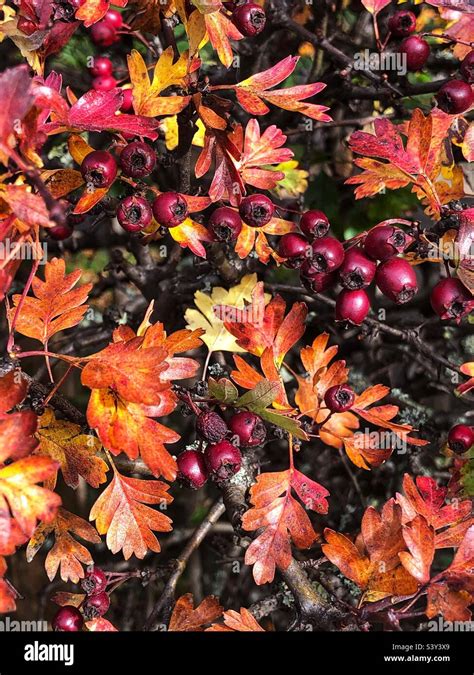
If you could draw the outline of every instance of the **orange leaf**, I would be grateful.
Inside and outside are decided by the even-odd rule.
[[[231,67],[233,60],[233,53],[229,38],[233,40],[239,40],[243,37],[234,25],[224,14],[219,11],[213,11],[204,14],[205,25],[210,42],[216,51],[220,60],[226,68]]]
[[[75,15],[76,19],[83,21],[85,27],[89,27],[93,24],[101,20],[109,9],[110,5],[110,0],[84,0],[81,4]],[[114,5],[122,7],[126,6],[128,0],[114,0]]]
[[[86,213],[92,209],[95,205],[99,203],[102,199],[108,192],[110,188],[108,187],[92,189],[86,187],[80,198],[75,206],[73,213],[80,215]]]
[[[180,597],[175,604],[170,620],[168,630],[174,632],[199,632],[203,631],[205,626],[221,616],[223,611],[216,596],[208,596],[195,608],[192,594],[187,594]]]
[[[85,625],[88,631],[95,632],[117,632],[118,630],[112,623],[103,617],[99,617],[86,622]]]
[[[197,256],[205,258],[206,256],[206,251],[202,243],[212,241],[212,237],[205,226],[189,218],[187,218],[184,222],[177,226],[169,229],[169,232],[173,239],[183,248],[188,248]]]
[[[58,199],[67,195],[84,184],[84,179],[79,171],[67,168],[68,169],[57,169],[42,173],[42,177],[49,191],[54,198]]]
[[[0,613],[8,613],[16,610],[16,596],[11,586],[3,579],[7,568],[6,563],[4,558],[0,556]]]
[[[423,517],[418,515],[415,519],[403,527],[403,536],[410,553],[403,551],[399,553],[400,561],[410,574],[414,577],[422,584],[428,583],[430,577],[430,571],[434,556],[435,548],[435,543],[434,539],[435,535],[433,528],[428,525],[427,521]]]
[[[231,631],[242,632],[265,632],[265,631],[256,620],[253,616],[250,611],[242,607],[239,612],[232,610],[225,611],[223,615],[224,623],[222,624],[213,624],[210,628],[206,629],[209,632],[227,632]]]
[[[449,587],[447,583],[443,582],[441,583],[430,584],[427,590],[427,598],[428,600],[426,612],[427,617],[431,619],[438,615],[443,616],[446,621],[470,621],[471,617],[471,612],[468,607],[472,604],[472,594],[465,590],[454,590]]]

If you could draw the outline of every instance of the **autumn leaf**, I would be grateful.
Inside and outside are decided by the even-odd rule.
[[[165,483],[155,480],[144,480],[122,476],[114,467],[114,476],[111,482],[99,497],[93,506],[89,518],[96,521],[96,527],[99,534],[107,534],[106,541],[108,547],[114,554],[121,550],[126,561],[133,555],[140,559],[144,558],[148,550],[158,553],[162,549],[153,531],[164,532],[171,531],[171,519],[159,511],[152,508],[148,505],[159,505],[162,510],[174,499],[168,494],[169,486]]]
[[[233,631],[238,632],[265,632],[265,631],[256,620],[248,609],[241,607],[240,611],[230,610],[224,611],[223,616],[223,624],[219,623],[214,624],[205,631],[212,632],[229,632]]]
[[[27,379],[19,368],[13,368],[1,377],[0,378],[0,413],[6,413],[23,401],[27,393],[28,389]]]
[[[83,21],[85,27],[89,27],[103,18],[109,9],[111,4],[109,0],[83,0],[75,14],[76,19]],[[114,6],[125,7],[127,4],[127,0],[114,0]]]
[[[22,120],[32,105],[33,99],[30,92],[31,78],[29,74],[27,65],[21,65],[5,70],[0,76],[0,89],[2,92],[2,104],[0,114],[0,150],[8,155],[8,145],[10,135],[14,130],[17,123]]]
[[[206,256],[206,251],[202,242],[208,242],[213,241],[212,237],[207,228],[203,225],[187,217],[180,225],[173,227],[168,230],[172,238],[183,248],[188,248],[197,256],[205,258]]]
[[[423,517],[418,515],[409,523],[403,527],[403,536],[409,552],[403,551],[399,553],[400,560],[407,571],[422,584],[428,583],[430,577],[430,571],[434,556],[435,548],[435,543],[434,539],[435,535],[433,528],[428,525],[427,521]]]
[[[223,610],[215,596],[208,596],[195,608],[192,594],[187,594],[180,597],[175,604],[170,620],[168,630],[172,632],[190,632],[203,631],[205,626],[218,618],[222,615]]]
[[[219,11],[204,12],[204,21],[208,37],[212,45],[216,51],[220,60],[227,69],[232,65],[233,58],[233,54],[230,40],[239,40],[243,37],[236,27],[229,18]]]
[[[25,185],[6,185],[4,190],[0,191],[0,195],[7,203],[16,217],[31,227],[36,227],[39,225],[46,227],[50,226],[54,223],[50,219],[48,210],[44,201],[40,195],[32,193]]]
[[[8,459],[19,459],[28,455],[37,447],[38,442],[34,436],[37,428],[37,416],[31,411],[26,410],[8,414],[0,413],[0,463],[4,462]]]
[[[85,626],[89,632],[118,632],[118,629],[108,620],[103,617],[98,617],[89,621],[85,622]]]
[[[60,466],[65,483],[72,488],[77,488],[79,484],[79,477],[83,478],[88,484],[95,488],[107,480],[106,475],[108,465],[97,454],[101,448],[100,441],[94,436],[82,433],[80,426],[64,420],[58,420],[52,409],[47,409],[40,418],[37,436],[41,445],[35,454],[46,455],[57,461]],[[54,488],[54,484],[49,486]]]
[[[443,616],[446,621],[470,621],[471,617],[471,612],[468,607],[472,604],[472,597],[471,593],[465,590],[454,590],[445,582],[430,584],[427,589],[427,604],[426,613],[427,617],[431,619],[439,615]]]
[[[371,14],[376,15],[386,6],[390,4],[390,0],[361,0],[363,5]]]
[[[102,541],[93,526],[83,519],[60,507],[56,517],[51,523],[42,523],[38,526],[29,542],[26,553],[27,561],[31,562],[50,534],[54,534],[54,543],[48,552],[45,561],[45,567],[49,580],[52,581],[60,568],[61,579],[65,582],[77,583],[84,575],[83,565],[93,565],[93,560],[88,550],[75,539],[73,535],[77,536],[89,542],[97,544]]]
[[[0,555],[0,613],[8,613],[16,610],[16,595],[13,589],[4,578],[7,568],[7,566],[4,558]]]

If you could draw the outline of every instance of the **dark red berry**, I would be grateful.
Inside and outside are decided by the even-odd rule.
[[[375,278],[377,286],[383,294],[397,304],[403,304],[411,300],[416,293],[418,289],[416,273],[413,267],[404,259],[395,257],[387,260],[379,265],[377,269]]]
[[[216,241],[225,242],[232,242],[237,240],[242,228],[242,222],[238,212],[231,208],[223,206],[216,209],[211,215],[208,223],[208,227]]]
[[[474,428],[463,424],[458,424],[451,428],[448,435],[448,445],[452,451],[458,454],[462,454],[471,448],[474,443]]]
[[[330,387],[326,392],[324,396],[324,400],[327,407],[331,412],[340,413],[345,411],[351,408],[355,399],[355,393],[349,385],[345,384],[341,384]]]
[[[121,169],[126,176],[134,178],[142,178],[147,176],[152,172],[155,167],[156,161],[156,153],[149,145],[141,141],[134,141],[126,146],[121,153],[119,158]]]
[[[307,261],[302,265],[300,274],[301,280],[307,290],[313,293],[319,293],[333,286],[337,281],[337,272],[324,273],[318,272],[312,267],[311,261]]]
[[[196,489],[202,488],[206,482],[208,477],[208,473],[203,454],[195,450],[186,450],[177,457],[178,479],[189,488]]]
[[[110,600],[109,596],[105,591],[97,594],[91,595],[86,598],[82,605],[82,609],[86,620],[91,620],[100,616],[103,616],[108,610],[110,606]]]
[[[122,89],[123,97],[123,101],[119,111],[123,112],[130,112],[133,108],[133,90],[129,88],[127,89]]]
[[[240,447],[255,447],[262,444],[265,440],[266,436],[266,428],[260,416],[248,411],[243,411],[235,414],[230,418],[228,425],[232,434],[237,435]]]
[[[398,227],[386,225],[380,225],[371,229],[368,233],[365,240],[363,248],[365,253],[374,260],[378,260],[383,261],[405,251],[408,246],[414,239]]]
[[[328,218],[322,211],[316,210],[310,210],[302,214],[299,225],[302,233],[311,240],[318,238],[324,237],[327,233],[329,231],[330,225]]]
[[[52,627],[54,631],[63,632],[76,632],[81,631],[84,623],[83,617],[80,611],[75,606],[67,605],[60,608],[52,620]]]
[[[94,57],[92,66],[90,68],[90,72],[93,77],[107,76],[112,75],[113,71],[113,66],[112,62],[108,57]]]
[[[287,233],[280,238],[278,250],[279,257],[286,258],[285,266],[289,268],[298,268],[311,256],[311,246],[306,238],[296,233]]]
[[[376,269],[376,265],[374,261],[367,257],[359,247],[355,247],[347,251],[345,255],[344,260],[338,271],[341,284],[346,288],[353,290],[367,287],[372,281],[375,275]]]
[[[395,37],[407,37],[416,30],[416,17],[414,13],[408,10],[398,10],[390,18],[388,23],[389,29]]]
[[[210,443],[216,443],[224,438],[228,431],[227,425],[223,418],[217,413],[213,411],[207,411],[202,413],[197,417],[196,424],[196,429],[199,435],[205,440]]]
[[[105,76],[100,76],[93,79],[92,84],[94,90],[99,91],[110,91],[117,87],[117,82],[113,76],[109,75],[103,75]]]
[[[123,25],[123,21],[122,14],[117,10],[111,8],[106,13],[103,20],[112,26],[118,31]]]
[[[262,32],[265,26],[266,20],[266,16],[264,10],[258,5],[252,2],[238,6],[233,12],[232,17],[232,21],[242,35],[249,37],[255,36]]]
[[[102,592],[106,589],[107,585],[107,578],[105,573],[100,568],[95,566],[92,570],[87,572],[85,576],[81,581],[81,586],[84,591],[89,595],[97,594]]]
[[[463,113],[471,107],[474,101],[474,96],[471,85],[462,80],[452,80],[447,82],[441,87],[436,95],[438,106],[442,111],[450,115]]]
[[[252,227],[260,227],[266,225],[273,217],[275,209],[274,205],[268,197],[262,194],[256,194],[243,198],[239,207],[239,212],[242,219],[246,224]]]
[[[109,23],[103,20],[94,24],[91,28],[91,38],[93,42],[99,46],[104,47],[110,46],[119,40],[116,29]]]
[[[406,64],[408,71],[414,72],[423,68],[430,54],[430,46],[424,39],[416,35],[413,35],[403,40],[400,46],[400,52],[406,55]]]
[[[344,259],[344,249],[342,244],[337,238],[327,236],[315,240],[312,244],[312,266],[316,272],[332,272],[338,269],[341,265]]]
[[[117,165],[115,159],[108,151],[94,151],[87,155],[82,162],[80,170],[85,182],[96,188],[102,188],[109,187],[113,182],[117,174]]]
[[[73,229],[67,224],[58,224],[48,229],[48,233],[50,237],[56,241],[61,241],[66,239],[72,235]]]
[[[166,192],[161,194],[154,200],[152,208],[154,217],[160,225],[169,228],[175,227],[184,221],[188,215],[188,209],[187,202],[181,194],[174,192]]]
[[[152,210],[147,200],[143,197],[136,195],[131,195],[122,200],[119,204],[116,213],[119,224],[128,232],[132,233],[141,231],[151,223],[152,219]]]
[[[474,50],[471,50],[464,58],[460,66],[460,75],[467,83],[472,84],[474,83]]]
[[[370,309],[370,302],[366,291],[362,289],[354,290],[343,289],[339,294],[336,300],[335,313],[336,321],[344,321],[356,325],[360,325],[366,317]]]
[[[474,309],[474,298],[469,292],[459,279],[451,278],[446,278],[441,280],[436,284],[431,293],[430,299],[432,307],[436,314],[443,320],[454,319],[458,324],[462,318]]]
[[[226,481],[239,471],[241,466],[242,456],[240,450],[228,441],[224,440],[216,444],[207,446],[204,452],[205,461],[209,474],[214,481],[219,482]]]

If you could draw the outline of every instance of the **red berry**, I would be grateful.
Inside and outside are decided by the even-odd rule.
[[[169,228],[175,227],[184,221],[188,215],[188,208],[187,203],[181,194],[174,192],[166,192],[159,195],[154,201],[152,206],[153,210],[153,214],[158,223],[163,226]]]
[[[93,42],[99,46],[104,47],[110,46],[119,40],[116,30],[111,24],[103,20],[94,24],[91,28],[91,38]]]
[[[258,5],[251,2],[239,6],[233,11],[232,20],[235,25],[241,34],[247,37],[252,37],[257,35],[263,31],[266,21],[266,16],[264,10]]]
[[[342,243],[334,237],[327,236],[315,240],[312,244],[312,260],[311,264],[316,272],[330,272],[334,271],[340,267],[344,259],[344,249]]]
[[[94,151],[87,155],[82,162],[80,170],[85,182],[97,188],[109,187],[115,179],[117,172],[117,165],[115,159],[108,151]]]
[[[299,225],[302,233],[311,240],[325,236],[329,230],[330,226],[328,218],[322,211],[316,210],[310,210],[302,214]]]
[[[48,229],[48,233],[50,237],[56,241],[61,241],[66,239],[72,235],[73,229],[67,224],[58,224]]]
[[[407,69],[412,72],[422,69],[426,62],[430,54],[430,46],[424,39],[416,35],[413,35],[403,40],[400,46],[400,52],[406,55],[406,61]]]
[[[123,21],[122,14],[117,10],[113,9],[109,9],[105,15],[103,20],[109,24],[115,28],[113,29],[119,30],[123,25]]]
[[[289,268],[298,268],[311,256],[311,247],[306,238],[296,233],[287,233],[280,238],[278,250],[279,256],[286,259],[285,266]]]
[[[109,596],[105,591],[100,593],[91,595],[86,598],[82,605],[82,610],[87,621],[104,615],[108,610],[110,606],[110,600]]]
[[[474,50],[471,50],[464,58],[460,66],[460,74],[463,79],[470,84],[474,84]]]
[[[313,293],[320,293],[334,285],[337,280],[337,272],[324,273],[318,272],[312,267],[311,261],[307,261],[302,265],[300,274],[302,283],[303,283],[307,290]]]
[[[252,227],[260,227],[265,225],[273,218],[275,207],[271,200],[266,196],[262,194],[255,194],[244,198],[241,202],[239,208],[240,215],[246,224]]]
[[[451,428],[448,435],[448,445],[452,451],[458,454],[462,454],[471,448],[474,443],[474,428],[463,424],[458,424]]]
[[[326,392],[324,396],[324,400],[327,407],[331,412],[341,413],[351,408],[355,399],[355,393],[349,385],[345,384],[341,384],[330,387]]]
[[[399,37],[407,37],[416,30],[416,17],[414,13],[408,10],[398,10],[390,18],[388,23],[389,29],[394,36]]]
[[[84,578],[81,582],[81,586],[84,591],[89,595],[97,594],[102,592],[106,589],[107,585],[107,579],[106,575],[101,568],[95,566],[92,570],[87,572]]]
[[[196,489],[202,488],[206,482],[208,477],[208,473],[203,454],[195,450],[186,450],[177,457],[178,475],[178,479],[189,488]]]
[[[377,269],[375,278],[377,286],[383,294],[397,304],[403,304],[411,300],[418,290],[416,273],[413,267],[404,259],[395,257],[387,260],[379,265]]]
[[[123,97],[123,101],[119,111],[123,112],[127,112],[133,109],[133,90],[129,88],[127,89],[122,89]]]
[[[225,242],[232,242],[237,240],[242,228],[242,222],[238,213],[233,209],[224,206],[216,209],[211,215],[208,223],[208,227],[216,241]]]
[[[207,411],[202,413],[197,417],[196,424],[196,429],[199,435],[205,440],[210,443],[216,443],[224,438],[228,431],[227,425],[222,417],[217,413],[213,411]]]
[[[348,322],[355,325],[360,325],[366,317],[370,309],[370,302],[366,291],[362,289],[354,290],[343,289],[339,294],[336,300],[335,313],[336,321],[341,321]]]
[[[436,284],[431,293],[430,299],[432,307],[436,314],[443,320],[452,319],[459,323],[464,316],[471,312],[474,308],[474,298],[469,292],[459,279],[451,278],[446,278],[441,280]]]
[[[217,482],[221,482],[227,480],[240,470],[242,458],[240,450],[228,441],[224,440],[214,445],[210,445],[205,449],[204,454],[206,465],[209,473],[212,479]]]
[[[265,440],[266,436],[266,429],[261,417],[251,412],[243,411],[233,415],[229,421],[228,425],[231,433],[238,436],[239,440],[240,447],[255,447],[262,444]]]
[[[152,210],[147,200],[143,197],[136,195],[131,195],[122,200],[118,206],[116,215],[119,223],[123,229],[130,233],[139,232],[148,226],[152,220]]]
[[[452,80],[447,82],[441,87],[436,95],[438,106],[442,111],[450,115],[463,113],[471,107],[474,101],[474,96],[471,85],[462,80]]]
[[[387,225],[380,225],[371,229],[368,233],[365,240],[363,248],[365,253],[374,260],[378,260],[383,261],[400,253],[404,252],[413,239],[399,228]]]
[[[113,71],[113,66],[112,62],[108,57],[94,57],[93,64],[90,68],[90,72],[93,77],[107,76],[112,75]]]
[[[105,76],[100,76],[93,79],[92,82],[93,89],[97,91],[110,91],[115,88],[116,88],[117,84],[116,80],[113,76],[109,75],[103,75]]]
[[[353,290],[367,287],[372,281],[375,275],[376,270],[376,266],[375,262],[366,256],[359,247],[355,247],[347,251],[345,255],[344,260],[338,271],[341,284],[346,288]]]
[[[126,176],[134,178],[142,178],[147,176],[152,172],[155,167],[156,161],[156,153],[149,145],[141,141],[135,141],[128,144],[121,153],[119,158],[121,169]]]
[[[52,620],[52,627],[54,631],[63,632],[77,632],[82,630],[84,621],[81,612],[74,606],[67,605],[60,608]]]

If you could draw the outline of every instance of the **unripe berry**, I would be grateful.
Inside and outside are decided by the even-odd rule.
[[[309,210],[302,215],[299,224],[302,233],[312,241],[313,239],[324,237],[330,229],[330,224],[328,218],[322,211],[316,210]]]
[[[399,228],[387,225],[380,225],[371,229],[367,235],[363,246],[365,254],[374,260],[378,260],[383,261],[405,251],[408,246],[414,239],[410,236],[405,234],[405,232]]]
[[[230,419],[228,425],[231,433],[239,438],[239,445],[242,447],[255,447],[260,445],[265,441],[266,435],[266,428],[260,416],[252,412],[244,411],[234,414]]]
[[[406,10],[398,10],[390,18],[388,23],[389,29],[395,37],[407,37],[416,30],[416,17],[413,12]]]
[[[301,280],[307,290],[313,293],[319,293],[333,286],[337,281],[337,271],[328,273],[317,272],[312,266],[312,262],[309,260],[302,265],[300,275]]]
[[[366,256],[359,247],[355,247],[346,252],[343,262],[338,271],[341,284],[346,288],[353,290],[364,288],[370,285],[375,275],[376,270],[376,266],[375,262]]]
[[[116,215],[119,223],[123,229],[130,233],[141,231],[151,223],[152,219],[152,210],[149,203],[144,197],[136,195],[131,195],[122,200],[118,206]]]
[[[452,80],[447,82],[441,87],[436,95],[438,106],[443,112],[451,115],[463,113],[471,107],[474,101],[474,96],[471,85],[461,80]]]
[[[113,71],[113,66],[112,62],[108,57],[94,57],[92,66],[90,68],[90,72],[93,77],[97,77],[106,76],[112,75]]]
[[[115,88],[116,88],[117,84],[116,80],[113,76],[109,75],[103,75],[105,76],[100,76],[93,79],[92,82],[93,89],[97,91],[110,91]]]
[[[122,14],[117,10],[111,8],[106,13],[103,20],[112,26],[118,31],[123,25],[123,21]]]
[[[103,20],[94,24],[91,28],[91,38],[94,43],[99,46],[104,47],[110,46],[119,40],[116,30],[111,24]]]
[[[93,570],[87,572],[85,576],[81,581],[81,586],[84,591],[89,595],[97,594],[102,592],[106,590],[107,584],[107,578],[105,574],[101,568],[95,566]]]
[[[377,286],[383,294],[397,304],[403,304],[411,300],[418,290],[416,273],[413,267],[404,259],[395,257],[387,260],[378,266],[375,278]]]
[[[210,443],[216,443],[224,438],[228,431],[227,425],[222,417],[217,413],[213,411],[202,412],[197,418],[196,423],[196,429],[199,435],[205,440]]]
[[[439,317],[444,320],[454,319],[458,324],[462,318],[474,309],[474,298],[469,292],[459,279],[451,278],[446,278],[439,281],[432,290],[430,298],[432,308]]]
[[[360,325],[366,317],[370,309],[370,302],[366,291],[362,289],[354,290],[343,289],[339,294],[336,300],[335,313],[336,321],[344,321],[356,325]]]
[[[264,10],[258,5],[250,2],[248,3],[237,7],[232,14],[232,21],[242,35],[249,37],[255,36],[262,32],[265,26],[266,20],[266,16]]]
[[[82,630],[84,622],[81,612],[74,606],[67,605],[60,608],[52,620],[52,627],[54,631],[63,632],[77,632]]]
[[[464,58],[460,66],[460,75],[467,83],[472,84],[474,83],[474,50],[471,50]]]
[[[224,440],[214,445],[210,445],[205,449],[204,454],[206,464],[209,474],[213,480],[219,483],[227,480],[240,470],[242,458],[240,450],[228,441]]]
[[[186,450],[177,457],[178,479],[186,486],[193,489],[201,489],[207,481],[208,477],[208,473],[203,454],[195,450]]]
[[[187,203],[183,196],[176,192],[166,192],[159,195],[154,201],[152,207],[154,216],[158,223],[163,226],[169,228],[175,227],[184,221],[188,215],[188,208]]]
[[[324,400],[327,407],[331,412],[340,413],[345,411],[351,408],[355,399],[355,393],[349,385],[345,384],[341,384],[330,387],[326,392],[324,396]]]
[[[152,172],[155,167],[156,161],[156,153],[149,145],[141,141],[134,141],[126,146],[121,153],[119,160],[122,171],[127,176],[133,178],[142,178],[147,176]]]
[[[307,260],[311,253],[311,247],[306,238],[296,233],[287,233],[281,237],[279,242],[278,253],[282,258],[286,258],[284,265],[289,268],[298,268]]]
[[[52,227],[48,229],[48,233],[51,238],[56,241],[61,241],[66,239],[70,237],[73,233],[73,229],[69,225],[65,223],[66,224],[59,224]]]
[[[406,64],[409,71],[414,72],[423,68],[430,54],[430,46],[424,39],[416,35],[413,35],[404,39],[400,46],[400,52],[406,55]]]
[[[86,620],[91,620],[100,616],[103,616],[108,610],[110,606],[110,600],[109,596],[105,591],[100,593],[88,596],[84,601],[82,605],[82,609]]]
[[[448,435],[448,445],[452,451],[458,454],[462,454],[471,448],[474,443],[474,428],[463,424],[458,424],[451,428]]]
[[[312,267],[318,272],[331,272],[337,270],[341,265],[344,259],[344,249],[342,244],[340,241],[333,237],[326,236],[315,240],[312,244]]]
[[[117,165],[115,159],[109,152],[100,150],[89,153],[82,162],[80,170],[85,182],[97,188],[102,188],[109,187],[113,182],[117,174]]]
[[[244,198],[241,202],[239,208],[240,215],[246,224],[252,227],[260,227],[265,225],[273,218],[275,207],[271,200],[266,196],[262,194],[255,194]]]
[[[216,209],[211,215],[208,223],[208,227],[213,236],[214,240],[222,242],[232,242],[236,241],[242,229],[242,222],[238,212],[231,208],[224,206]]]
[[[123,96],[123,100],[122,104],[120,108],[120,112],[130,112],[133,108],[133,90],[129,88],[125,89],[122,89]]]

